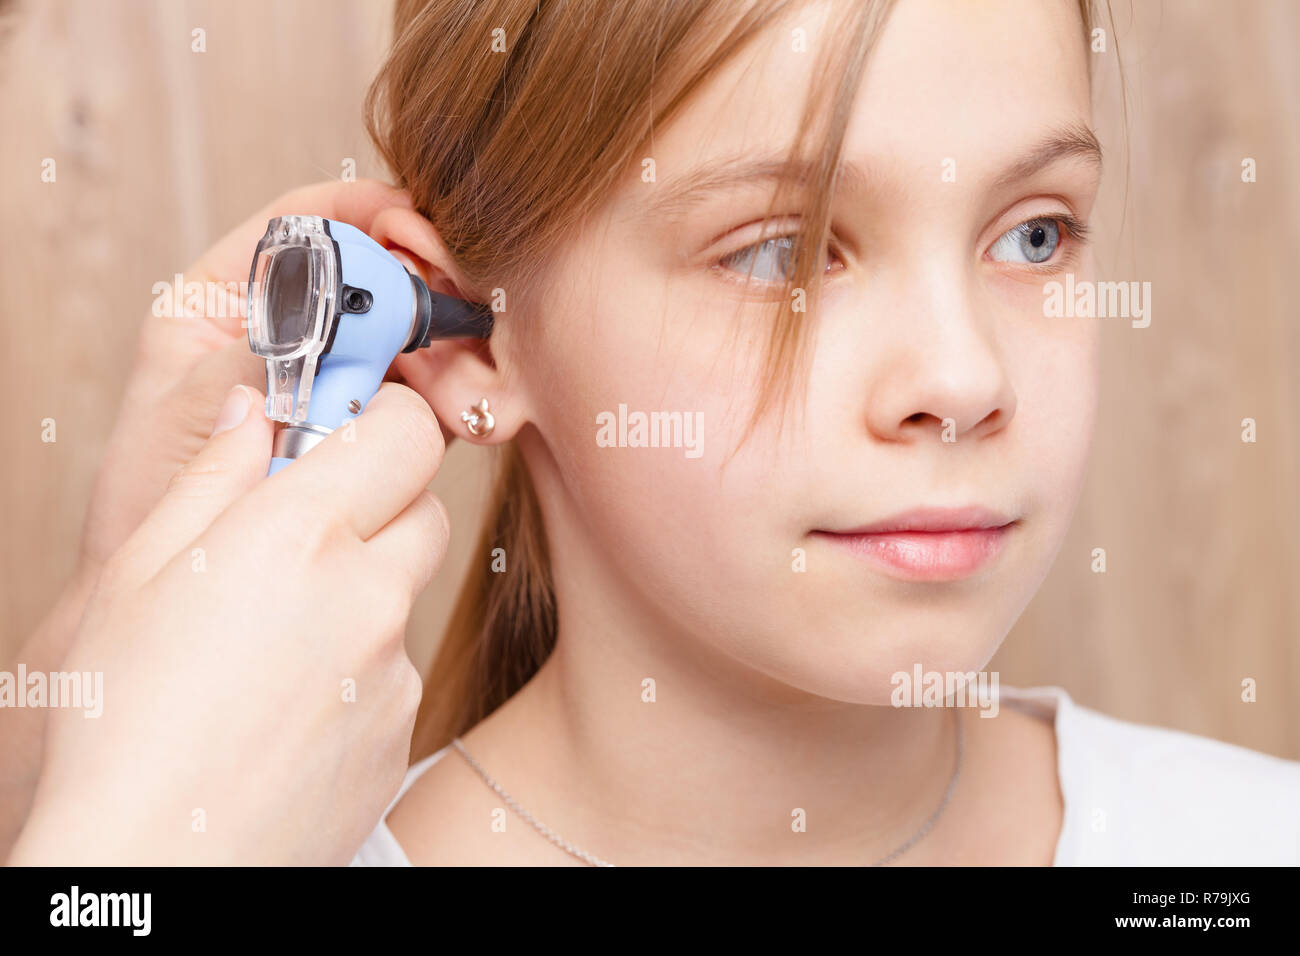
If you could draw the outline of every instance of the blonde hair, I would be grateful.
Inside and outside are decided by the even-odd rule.
[[[366,97],[366,127],[399,186],[409,191],[415,208],[433,224],[464,275],[468,295],[482,299],[491,287],[512,287],[515,308],[546,267],[547,251],[600,209],[620,181],[648,152],[653,132],[670,120],[696,88],[772,22],[803,5],[804,0],[622,0],[606,3],[547,0],[397,0],[394,46]],[[412,760],[434,752],[490,714],[535,675],[556,644],[557,618],[545,529],[533,485],[519,450],[512,442],[501,447],[487,519],[470,569],[428,675],[412,746]],[[747,432],[774,407],[784,415],[789,392],[804,381],[809,336],[805,316],[815,314],[843,139],[868,53],[886,17],[892,0],[859,0],[846,5],[828,48],[817,53],[822,69],[807,98],[795,143],[817,142],[807,155],[792,154],[767,216],[798,187],[809,202],[791,250],[793,268],[782,297],[775,296],[763,387]],[[504,573],[491,572],[488,558],[497,547],[508,556]],[[806,290],[806,313],[788,306],[796,289]],[[1088,34],[1089,0],[1078,0]]]

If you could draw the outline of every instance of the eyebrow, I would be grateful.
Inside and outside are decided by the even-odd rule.
[[[808,186],[815,170],[812,162],[797,160],[791,168],[785,156],[755,157],[752,153],[716,161],[711,161],[665,182],[650,201],[649,210],[657,216],[676,217],[715,194],[739,187],[761,183],[789,181],[798,186]],[[866,188],[870,178],[865,168],[853,162],[844,162],[840,169],[840,183],[850,191],[860,191]]]
[[[996,187],[1006,187],[1031,176],[1055,162],[1065,159],[1079,159],[1095,167],[1099,173],[1102,164],[1103,152],[1095,133],[1086,125],[1074,124],[1055,131],[1035,146],[1021,159],[1001,173],[994,182]]]
[[[655,193],[647,208],[655,216],[676,217],[715,194],[739,187],[758,183],[789,181],[798,186],[807,186],[815,171],[813,163],[806,161],[796,162],[791,172],[785,156],[754,157],[751,153],[708,162],[666,181]],[[1063,159],[1079,159],[1101,169],[1103,152],[1095,133],[1084,124],[1073,124],[1054,131],[1035,145],[1020,159],[1000,173],[994,181],[996,189],[1012,185]],[[849,191],[865,191],[872,178],[866,166],[847,160],[839,169],[839,186]]]

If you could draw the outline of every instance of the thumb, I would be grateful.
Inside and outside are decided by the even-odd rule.
[[[211,436],[192,460],[175,473],[160,501],[118,552],[119,582],[137,586],[148,580],[208,528],[223,511],[265,477],[270,459],[273,424],[264,414],[264,398],[257,389],[237,384],[228,394],[213,424]]]
[[[196,452],[203,438],[208,435],[223,403],[227,399],[232,384],[244,384],[253,389],[265,383],[266,362],[251,351],[245,337],[233,341],[207,355],[186,372],[183,380],[168,395],[165,402],[168,420],[174,420],[177,437],[191,454]],[[188,454],[178,460],[187,460]]]

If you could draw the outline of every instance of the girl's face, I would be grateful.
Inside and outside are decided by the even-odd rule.
[[[1088,68],[1079,15],[1072,0],[906,1],[893,11],[871,56],[848,130],[842,186],[833,199],[831,256],[820,311],[812,322],[811,372],[802,416],[797,393],[784,437],[771,417],[735,450],[761,389],[770,302],[789,268],[779,239],[755,244],[775,184],[750,169],[727,181],[725,163],[781,159],[793,147],[804,92],[823,64],[816,51],[835,21],[824,4],[798,11],[721,71],[653,141],[654,182],[639,162],[604,212],[560,251],[526,318],[541,334],[507,338],[505,354],[534,427],[519,434],[545,513],[562,610],[582,603],[585,626],[670,636],[695,653],[714,652],[768,676],[769,693],[792,688],[843,701],[886,703],[899,670],[971,671],[983,668],[1042,580],[1062,542],[1079,490],[1095,412],[1096,332],[1092,320],[1044,317],[1044,283],[1089,275],[1089,255],[1067,223],[1089,217],[1100,166],[1091,144]],[[620,406],[635,430],[637,414],[672,413],[691,424],[678,447],[619,447]],[[779,210],[784,235],[800,230],[798,206]],[[873,528],[912,527],[913,533],[842,534]],[[678,183],[710,183],[683,196]],[[796,27],[806,32],[806,50],[796,50]]]

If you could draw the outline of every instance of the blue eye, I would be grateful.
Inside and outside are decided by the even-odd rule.
[[[753,278],[761,282],[786,282],[792,276],[794,236],[785,236],[761,241],[727,256],[719,261],[724,267],[743,275],[749,273],[752,267]],[[770,275],[774,268],[780,271],[778,276]]]
[[[728,271],[738,273],[738,278],[743,279],[752,270],[752,279],[758,283],[783,284],[792,279],[794,272],[794,248],[797,234],[763,240],[718,260],[718,264]],[[827,246],[826,274],[830,274],[843,264],[833,243]]]
[[[990,257],[1001,262],[1041,263],[1050,259],[1057,249],[1060,241],[1060,225],[1056,219],[1045,218],[1030,220],[1009,230],[996,240],[990,249]]]

